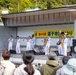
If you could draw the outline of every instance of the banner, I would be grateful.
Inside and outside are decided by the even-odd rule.
[[[41,31],[35,31],[34,33],[36,38],[44,38],[48,36],[49,34],[50,36],[50,37],[54,38],[59,37],[59,31],[61,30],[43,30]],[[67,37],[74,37],[74,30],[62,30],[68,34]]]

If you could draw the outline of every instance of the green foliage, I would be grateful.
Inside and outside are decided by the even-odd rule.
[[[72,4],[76,4],[76,0],[70,0],[68,1]]]
[[[9,8],[9,6],[10,0],[0,0],[0,6],[7,8]]]
[[[0,17],[0,22],[2,22],[2,19]]]
[[[2,7],[7,8],[9,9],[9,13],[12,13],[23,12],[27,9],[37,8],[38,7],[42,9],[46,9],[55,8],[62,7],[63,5],[76,4],[76,0],[0,0],[0,10],[1,10]],[[2,11],[0,11],[0,12],[1,12]]]
[[[24,12],[26,10],[24,9],[31,8],[29,7],[33,4],[28,0],[11,0],[10,3],[10,10],[9,8],[10,13],[11,13]]]
[[[35,6],[36,7],[40,7],[42,9],[47,9],[60,7],[62,6],[62,0],[33,0],[33,2]]]

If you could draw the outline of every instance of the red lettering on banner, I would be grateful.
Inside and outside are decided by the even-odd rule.
[[[46,33],[38,33],[39,36],[46,36]]]

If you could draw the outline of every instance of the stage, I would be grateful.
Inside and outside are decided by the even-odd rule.
[[[22,64],[23,63],[22,56],[24,54],[11,54],[10,57],[10,61],[16,64]],[[44,64],[45,64],[48,59],[49,58],[45,55],[35,55],[34,54],[35,58],[33,62],[33,64],[39,64],[37,63]],[[63,63],[61,62],[62,56],[58,56],[57,55],[56,60],[59,64]],[[0,61],[3,60],[2,55],[2,53],[0,53]]]

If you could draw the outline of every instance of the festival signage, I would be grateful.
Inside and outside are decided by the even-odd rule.
[[[36,38],[44,38],[48,36],[53,37],[51,38],[55,38],[59,37],[59,31],[61,30],[44,30],[40,31],[35,31],[34,33]],[[74,30],[64,30],[64,32],[66,32],[68,34],[67,37],[74,37]]]

